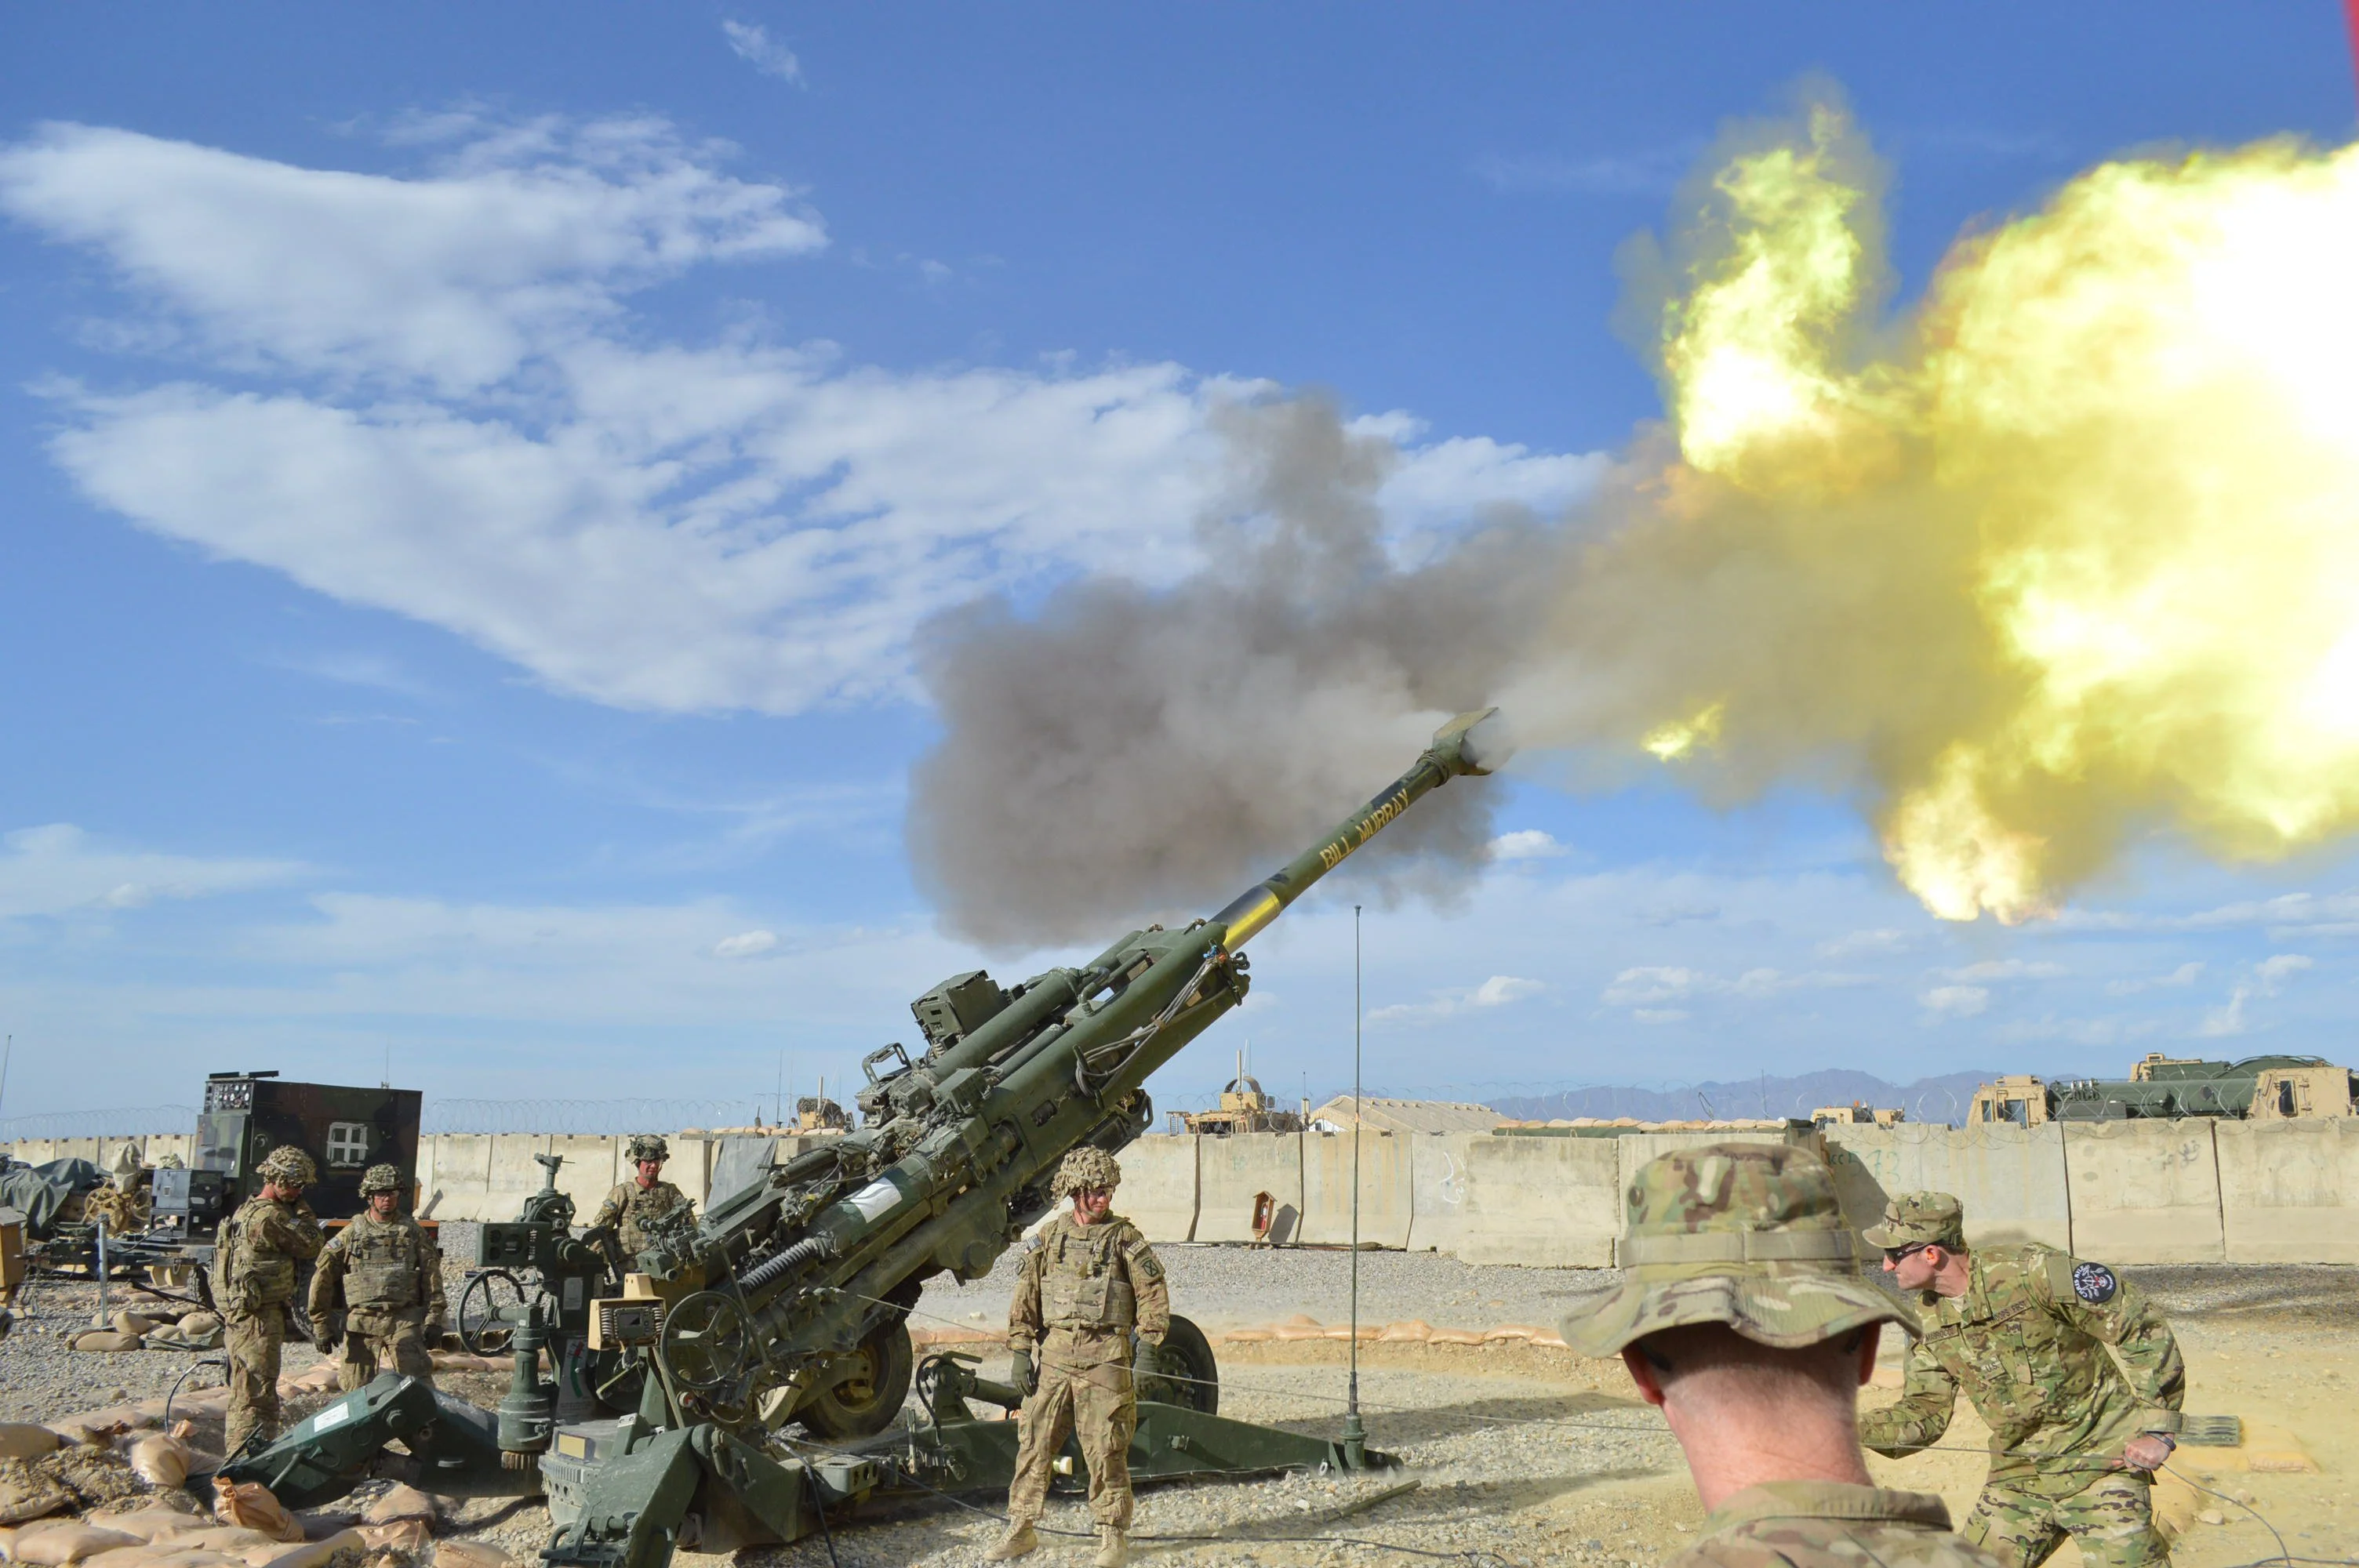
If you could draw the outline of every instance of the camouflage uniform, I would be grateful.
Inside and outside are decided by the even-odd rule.
[[[591,1222],[591,1228],[614,1228],[624,1253],[635,1256],[651,1243],[654,1233],[663,1227],[694,1220],[693,1203],[676,1184],[659,1179],[646,1186],[640,1185],[636,1176],[613,1187]],[[633,1138],[626,1148],[626,1158],[635,1165],[641,1160],[663,1161],[669,1159],[668,1144],[659,1137],[641,1135]]]
[[[316,1341],[324,1350],[342,1341],[337,1382],[345,1391],[364,1387],[377,1375],[381,1352],[401,1374],[432,1382],[432,1366],[427,1337],[447,1317],[439,1250],[414,1218],[398,1211],[383,1221],[365,1210],[325,1245],[313,1279],[308,1304]],[[375,1191],[399,1191],[398,1172],[389,1164],[368,1170],[360,1187],[364,1199]],[[343,1318],[341,1335],[333,1319]]]
[[[1019,1355],[1038,1357],[1038,1384],[1019,1411],[1019,1437],[1008,1506],[1012,1534],[1027,1530],[1044,1509],[1054,1462],[1070,1434],[1076,1436],[1089,1474],[1089,1505],[1100,1531],[1126,1532],[1134,1511],[1127,1453],[1136,1422],[1131,1334],[1159,1346],[1171,1324],[1165,1272],[1139,1228],[1118,1215],[1084,1227],[1068,1210],[1048,1225],[1021,1267],[1009,1316],[1009,1347]],[[1051,1190],[1059,1200],[1079,1188],[1112,1187],[1119,1182],[1119,1167],[1102,1150],[1079,1150],[1061,1163]],[[1119,1541],[1101,1552],[1101,1561],[1120,1561]]]
[[[1718,1323],[1761,1345],[1781,1349],[1805,1349],[1886,1321],[1912,1326],[1908,1308],[1861,1274],[1852,1233],[1843,1218],[1831,1171],[1814,1153],[1788,1145],[1724,1143],[1673,1152],[1643,1166],[1626,1193],[1627,1226],[1617,1252],[1628,1274],[1617,1291],[1564,1319],[1563,1336],[1580,1354],[1605,1357],[1654,1333],[1689,1325]],[[1726,1498],[1705,1520],[1703,1538],[1669,1563],[1674,1568],[1994,1568],[1993,1561],[1951,1534],[1948,1510],[1938,1497],[1825,1480],[1785,1479],[1753,1486]]]
[[[1863,1444],[1894,1457],[1918,1451],[1943,1436],[1962,1389],[1991,1429],[1991,1472],[1963,1533],[2015,1568],[2040,1563],[2070,1533],[2091,1568],[2145,1568],[2168,1562],[2168,1550],[2152,1525],[2149,1476],[2121,1465],[2123,1445],[2144,1433],[2174,1433],[2185,1390],[2185,1365],[2161,1314],[2110,1269],[2038,1244],[1965,1250],[1960,1202],[1946,1194],[1911,1194],[1894,1198],[1883,1225],[1865,1233],[1877,1247],[1934,1244],[1962,1252],[1969,1263],[1969,1288],[1958,1298],[1923,1293],[1924,1336],[1910,1347],[1901,1400],[1861,1418]],[[2104,1346],[2114,1346],[2129,1377],[2118,1369]]]
[[[291,1203],[257,1196],[249,1199],[221,1229],[217,1240],[216,1269],[229,1366],[230,1399],[225,1422],[225,1451],[235,1454],[250,1434],[276,1437],[279,1417],[277,1386],[282,1346],[288,1334],[299,1265],[319,1256],[323,1241],[314,1213],[299,1195]],[[315,1170],[302,1151],[283,1145],[262,1162],[257,1173],[292,1186],[309,1186]]]

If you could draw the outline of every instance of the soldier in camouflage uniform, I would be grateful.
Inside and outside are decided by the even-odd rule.
[[[399,1209],[400,1174],[392,1164],[378,1164],[364,1173],[360,1189],[368,1208],[325,1245],[313,1279],[308,1305],[315,1340],[324,1351],[342,1344],[337,1382],[345,1391],[363,1388],[377,1375],[381,1351],[399,1373],[432,1382],[429,1340],[439,1338],[447,1314],[439,1249],[413,1218]]]
[[[2160,1313],[2107,1267],[2040,1245],[1966,1249],[1961,1202],[1946,1193],[1915,1193],[1892,1198],[1883,1224],[1864,1234],[1886,1252],[1886,1269],[1903,1291],[1918,1292],[1925,1334],[1910,1349],[1901,1400],[1861,1418],[1861,1437],[1867,1447],[1898,1457],[1940,1440],[1962,1389],[1991,1428],[1992,1468],[1963,1533],[2012,1568],[2039,1564],[2071,1534],[2089,1568],[2147,1568],[2169,1561],[2151,1518],[2151,1474],[2172,1452],[2185,1390],[2184,1361]],[[2105,1351],[2113,1346],[2128,1379]]]
[[[660,1179],[661,1167],[669,1156],[666,1140],[657,1135],[636,1135],[627,1143],[626,1157],[637,1169],[634,1179],[614,1186],[591,1222],[591,1228],[614,1228],[625,1254],[634,1256],[649,1245],[656,1230],[694,1221],[693,1203],[674,1184]]]
[[[1044,1508],[1054,1462],[1070,1433],[1077,1437],[1089,1475],[1089,1501],[1100,1541],[1094,1568],[1122,1568],[1133,1507],[1127,1453],[1136,1424],[1134,1361],[1150,1365],[1171,1324],[1165,1273],[1139,1228],[1110,1211],[1120,1167],[1104,1151],[1087,1146],[1064,1157],[1052,1182],[1052,1198],[1071,1195],[1071,1207],[1046,1226],[1022,1266],[1010,1312],[1008,1336],[1017,1379],[1027,1396],[1019,1414],[1018,1447],[1008,1507],[1010,1529],[987,1555],[992,1562],[1021,1557],[1038,1547],[1035,1525]]]
[[[289,1331],[298,1267],[318,1256],[324,1242],[314,1214],[300,1195],[315,1177],[314,1163],[302,1150],[285,1144],[270,1152],[256,1169],[264,1184],[219,1230],[216,1257],[217,1301],[224,1321],[224,1342],[228,1352],[230,1397],[225,1423],[225,1452],[234,1455],[251,1436],[266,1442],[277,1435],[280,1411],[277,1390],[282,1345]]]
[[[1911,1325],[1908,1309],[1862,1275],[1828,1166],[1808,1149],[1724,1142],[1663,1154],[1641,1169],[1626,1193],[1627,1227],[1618,1248],[1626,1281],[1599,1304],[1579,1307],[1562,1324],[1566,1341],[1585,1356],[1621,1355],[1643,1399],[1659,1407],[1686,1455],[1707,1517],[1701,1540],[1670,1561],[1670,1568],[1996,1568],[1992,1560],[1951,1534],[1946,1508],[1937,1496],[1875,1488],[1854,1434],[1857,1390],[1872,1372],[1882,1324]]]

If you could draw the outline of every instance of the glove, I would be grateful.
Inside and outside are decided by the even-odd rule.
[[[1034,1353],[1028,1350],[1019,1349],[1015,1351],[1011,1370],[1011,1376],[1016,1389],[1027,1399],[1037,1391],[1038,1384],[1038,1362]]]
[[[331,1347],[336,1341],[335,1323],[331,1317],[320,1316],[310,1319],[311,1336],[314,1345],[323,1349]]]
[[[1142,1334],[1136,1338],[1132,1368],[1135,1379],[1158,1379],[1164,1376],[1159,1356],[1160,1343]]]

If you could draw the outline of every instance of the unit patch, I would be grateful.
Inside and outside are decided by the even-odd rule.
[[[2118,1282],[2111,1271],[2100,1264],[2083,1261],[2076,1264],[2071,1276],[2076,1296],[2091,1305],[2102,1304],[2113,1299],[2117,1292]]]

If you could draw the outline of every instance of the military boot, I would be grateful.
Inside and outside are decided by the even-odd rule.
[[[1123,1568],[1127,1560],[1126,1534],[1120,1527],[1102,1525],[1098,1529],[1099,1546],[1093,1561],[1093,1568]]]
[[[985,1561],[1001,1562],[1020,1558],[1036,1551],[1039,1544],[1032,1521],[1026,1519],[1012,1520],[1006,1535],[985,1553]]]

